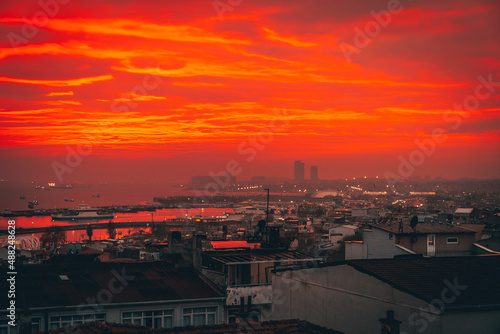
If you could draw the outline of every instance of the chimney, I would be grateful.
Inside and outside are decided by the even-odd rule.
[[[198,254],[198,239],[196,234],[193,234],[192,239],[192,257],[193,267],[197,269],[199,268],[197,268],[198,260],[197,262]]]
[[[394,311],[392,310],[387,310],[387,314],[386,318],[380,319],[379,320],[379,321],[381,325],[381,333],[384,334],[400,334],[400,327],[401,321],[399,321],[394,318]]]
[[[243,314],[245,310],[245,299],[242,295],[242,297],[240,297],[240,312]]]
[[[202,239],[206,239],[206,235],[194,234],[193,237],[192,242],[192,246],[193,266],[197,269],[199,269],[199,265],[201,264],[201,254],[203,250],[201,246],[202,240]]]
[[[248,296],[247,299],[248,300],[247,307],[248,313],[252,312],[251,311],[252,305],[252,296]]]

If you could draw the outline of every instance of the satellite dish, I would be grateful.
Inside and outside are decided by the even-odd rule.
[[[410,222],[410,226],[412,229],[416,229],[415,228],[418,223],[418,218],[417,216],[413,216]]]
[[[76,253],[76,248],[75,244],[71,243],[65,246],[66,255],[75,255]]]
[[[258,227],[262,230],[264,229],[266,225],[266,221],[264,220],[260,220],[258,223]]]

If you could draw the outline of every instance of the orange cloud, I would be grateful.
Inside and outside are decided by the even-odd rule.
[[[91,58],[95,58],[106,59],[110,58],[121,59],[126,59],[134,57],[143,57],[151,54],[151,50],[136,50],[132,51],[128,50],[121,50],[118,48],[110,48],[94,47],[86,43],[74,41],[62,43],[53,43],[31,44],[14,48],[0,48],[0,59],[12,56],[35,55],[42,55],[46,54],[53,55],[74,55],[85,56]],[[163,56],[170,54],[166,50],[158,53]]]
[[[225,84],[219,83],[198,82],[197,82],[172,82],[172,85],[176,86],[193,87],[220,87],[225,86]]]
[[[58,100],[56,101],[43,101],[41,102],[47,104],[52,105],[82,105],[82,103],[78,101],[66,100]]]
[[[123,101],[123,102],[130,101],[151,101],[162,100],[166,100],[166,97],[160,96],[146,95],[142,95],[130,92],[126,93],[123,93],[121,98],[111,99],[98,99],[96,100],[100,102],[104,102]]]
[[[0,81],[2,82],[17,83],[38,85],[42,85],[59,87],[74,86],[79,86],[89,84],[100,81],[109,80],[113,79],[113,75],[103,75],[99,76],[89,77],[83,78],[63,80],[54,80],[32,79],[13,78],[7,77],[0,77]]]
[[[265,38],[272,41],[277,41],[287,43],[296,47],[300,47],[304,48],[313,47],[317,45],[316,43],[308,42],[303,42],[299,40],[295,37],[293,36],[285,37],[281,36],[276,32],[268,28],[264,27],[261,28],[264,33]]]
[[[48,22],[46,27],[53,30],[76,33],[80,33],[118,35],[143,38],[147,39],[168,40],[184,42],[209,43],[236,44],[252,44],[251,41],[226,37],[221,34],[216,34],[197,27],[185,25],[160,25],[145,21],[128,19],[74,19],[68,20],[51,18]],[[20,18],[1,18],[0,23],[17,23],[22,24],[25,22]]]
[[[51,92],[44,95],[46,96],[50,96],[48,97],[55,96],[72,96],[74,95],[73,91],[69,91],[65,92]]]

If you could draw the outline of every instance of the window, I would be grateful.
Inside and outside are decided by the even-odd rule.
[[[157,310],[153,311],[146,311],[124,312],[122,314],[122,323],[134,324],[154,328],[169,328],[173,327],[173,310]]]
[[[17,324],[18,326],[18,319],[16,319],[15,324],[16,322],[16,326],[10,326],[7,322],[11,320],[5,316],[1,321],[0,324],[0,334],[16,334],[18,333],[17,328],[18,330]]]
[[[41,318],[32,318],[31,323],[31,332],[36,332],[41,331]]]
[[[85,315],[76,315],[58,316],[50,317],[50,329],[66,328],[71,326],[75,326],[80,324],[85,323],[96,321],[106,321],[106,314],[87,314]]]
[[[448,237],[446,242],[448,243],[446,244],[458,244],[459,242],[459,238],[457,237]]]
[[[217,309],[216,307],[200,307],[198,308],[185,308],[183,311],[183,326],[187,326],[194,325],[192,326],[203,325],[208,325],[215,324],[216,315]]]

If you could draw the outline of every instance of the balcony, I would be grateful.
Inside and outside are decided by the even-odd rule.
[[[246,303],[250,295],[251,299],[251,304],[272,304],[272,284],[261,284],[259,285],[243,285],[233,286],[227,287],[226,292],[227,290],[226,305],[229,306],[241,306],[241,298],[244,298],[244,302]]]

